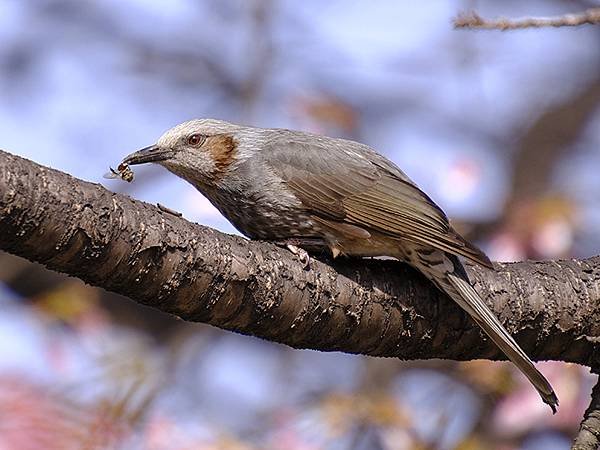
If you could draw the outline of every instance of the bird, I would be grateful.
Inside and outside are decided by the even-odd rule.
[[[251,239],[272,241],[299,250],[326,249],[334,258],[340,255],[363,257],[387,256],[400,260],[414,267],[461,307],[530,381],[546,404],[556,413],[558,399],[551,385],[496,317],[472,286],[460,257],[492,270],[493,264],[482,251],[455,231],[442,209],[391,161],[367,145],[354,141],[292,130],[248,127],[214,119],[195,119],[180,124],[167,131],[153,144],[126,156],[119,167],[155,162],[194,186],[243,234]]]

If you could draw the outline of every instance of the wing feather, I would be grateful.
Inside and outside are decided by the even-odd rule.
[[[264,149],[265,161],[271,168],[288,186],[312,214],[328,220],[386,234],[391,237],[428,245],[453,254],[460,255],[485,266],[491,267],[491,262],[480,250],[466,241],[452,229],[444,212],[395,165],[368,147],[352,141],[319,137],[315,139],[307,139],[307,134],[288,132]]]

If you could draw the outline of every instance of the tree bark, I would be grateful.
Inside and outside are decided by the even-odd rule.
[[[582,420],[579,431],[573,443],[572,450],[597,450],[600,446],[600,379],[594,387],[592,391],[590,405],[586,411]]]
[[[393,260],[340,259],[330,263],[313,259],[309,271],[289,252],[267,242],[250,241],[186,221],[161,209],[10,154],[0,151],[0,248],[105,289],[130,297],[135,301],[178,316],[187,321],[198,321],[296,347],[411,359],[447,358],[455,360],[504,359],[461,309],[408,266]],[[581,260],[496,264],[496,271],[471,266],[468,271],[477,290],[533,359],[571,361],[597,368],[596,344],[600,337],[600,256]]]

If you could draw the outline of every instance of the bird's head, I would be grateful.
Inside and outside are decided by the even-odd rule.
[[[236,160],[238,142],[235,135],[244,128],[227,122],[211,119],[196,119],[178,125],[164,133],[156,143],[126,156],[123,160],[123,164],[130,165],[149,163],[157,163],[165,167],[170,171],[197,186],[204,185],[220,178]]]

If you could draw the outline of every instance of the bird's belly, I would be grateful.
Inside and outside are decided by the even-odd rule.
[[[242,233],[249,238],[265,240],[283,240],[296,237],[317,237],[321,235],[309,215],[298,211],[290,211],[278,205],[261,205],[254,203],[238,202],[235,206],[219,205],[218,208],[225,217]]]
[[[293,202],[273,201],[268,201],[264,198],[256,199],[249,196],[244,198],[237,197],[235,202],[231,202],[229,197],[221,197],[217,192],[210,192],[207,196],[225,217],[243,234],[251,239],[270,240],[287,240],[297,238],[322,239],[331,250],[334,255],[340,253],[350,256],[390,256],[403,258],[401,242],[386,235],[371,231],[365,238],[350,237],[343,227],[336,227],[335,222],[319,221],[315,220],[312,215],[298,204]]]

